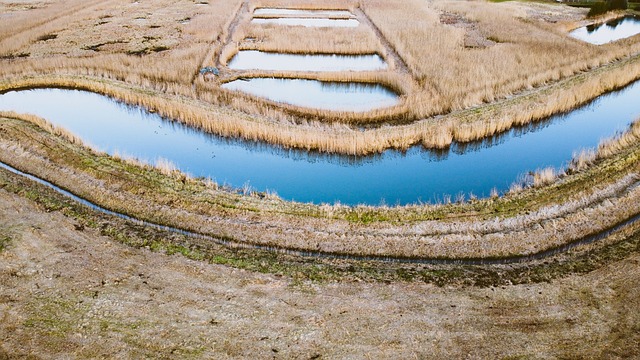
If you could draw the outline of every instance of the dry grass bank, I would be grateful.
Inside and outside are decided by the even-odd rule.
[[[211,48],[221,48],[228,23],[240,1],[228,1],[214,5],[200,5],[190,0],[172,1],[132,2],[123,0],[97,1],[89,3],[85,2],[82,11],[73,12],[59,18],[49,18],[47,12],[40,13],[24,12],[25,17],[33,15],[30,21],[40,25],[12,31],[13,36],[0,42],[0,53],[4,54],[0,71],[2,78],[32,74],[82,74],[124,81],[140,86],[172,93],[193,94],[191,84],[207,54]],[[63,1],[60,6],[71,6],[72,1]],[[3,22],[0,29],[6,29]]]
[[[602,157],[587,168],[544,187],[528,189],[506,197],[459,204],[391,208],[327,206],[291,203],[258,194],[247,196],[221,189],[213,184],[187,178],[179,174],[166,175],[152,168],[98,154],[19,120],[4,119],[0,125],[0,159],[4,162],[52,182],[98,204],[119,212],[157,223],[176,226],[241,243],[332,253],[420,258],[462,258],[497,257],[535,253],[562,245],[607,228],[637,213],[640,196],[640,148],[637,141],[619,140],[619,153],[612,157]]]
[[[350,280],[338,282],[298,281],[280,272],[265,274],[185,258],[167,249],[166,254],[121,244],[117,234],[80,224],[63,210],[50,210],[36,201],[8,193],[4,187],[0,192],[0,237],[9,240],[6,248],[0,252],[0,315],[0,357],[87,358],[114,357],[151,358],[307,358],[318,355],[323,358],[466,358],[569,358],[638,357],[640,311],[640,257],[636,253],[590,271],[534,283],[479,287],[453,284],[443,287],[416,281],[375,282]],[[142,242],[163,236],[128,231],[125,236]],[[497,279],[504,279],[507,267],[494,268]],[[465,274],[474,270],[462,267],[450,270]],[[100,219],[98,227],[108,226],[107,219]],[[540,264],[539,268],[548,269],[552,264]],[[440,268],[433,273],[448,272]]]
[[[220,58],[223,65],[234,53],[233,49],[240,50],[258,50],[272,52],[307,54],[321,53],[352,54],[365,54],[378,53],[382,56],[386,55],[378,40],[371,31],[362,26],[355,28],[324,28],[298,27],[292,32],[290,27],[270,25],[255,25],[245,21],[233,35],[232,43],[225,46],[225,55]]]

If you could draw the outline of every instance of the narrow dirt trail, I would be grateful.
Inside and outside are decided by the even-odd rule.
[[[229,43],[244,13],[248,11],[249,5],[249,1],[243,1],[239,7],[229,25],[223,34],[224,35],[226,34],[222,40],[219,36],[210,40],[210,49],[203,57],[200,62],[200,67],[196,69],[192,78],[191,82],[194,86],[199,74],[200,70],[206,66],[208,62],[212,60],[215,67],[220,68],[220,58],[221,52],[225,45]],[[217,44],[220,46],[215,46]]]
[[[394,65],[395,71],[405,74],[413,75],[405,62],[402,58],[397,52],[395,48],[388,40],[381,31],[362,9],[357,8],[355,12],[357,17],[360,22],[365,24],[374,32],[376,36],[384,47],[388,57],[390,57]]]

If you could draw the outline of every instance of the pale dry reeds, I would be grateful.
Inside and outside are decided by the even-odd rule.
[[[146,104],[168,116],[216,134],[264,141],[289,147],[349,154],[366,154],[392,148],[404,149],[417,144],[432,148],[443,148],[455,141],[472,141],[573,108],[605,92],[624,85],[640,77],[638,57],[624,57],[640,48],[634,38],[599,48],[571,39],[552,25],[527,17],[524,4],[455,3],[410,1],[399,3],[370,0],[359,3],[319,2],[299,3],[253,2],[245,9],[241,0],[200,7],[189,1],[131,2],[111,0],[91,3],[92,7],[68,14],[59,9],[61,18],[74,20],[74,27],[64,26],[55,31],[58,38],[26,44],[15,51],[32,54],[28,57],[1,60],[0,73],[5,90],[14,86],[79,86],[135,103]],[[358,13],[363,9],[406,62],[412,74],[399,73],[397,68],[386,72],[313,74],[274,73],[273,76],[318,78],[327,80],[380,82],[404,94],[400,105],[367,113],[354,113],[323,111],[271,103],[262,99],[220,89],[218,81],[205,81],[197,75],[201,66],[210,64],[236,32],[230,31],[238,14],[256,7],[275,7],[346,9]],[[440,23],[439,11],[456,12],[476,25],[489,37],[499,40],[496,45],[483,49],[466,49],[458,44],[463,30]],[[15,34],[36,39],[51,32],[55,26],[45,29],[44,11]],[[439,117],[425,117],[499,98],[497,102]],[[522,92],[509,100],[500,98],[513,92]],[[248,71],[244,75],[261,76],[265,73]],[[225,79],[234,79],[239,73],[229,73]],[[67,0],[70,9],[78,2]],[[99,45],[97,51],[84,48]],[[143,50],[140,55],[126,54]],[[160,95],[157,101],[147,98]],[[390,19],[403,19],[394,24]],[[287,42],[286,36],[277,40]],[[0,28],[6,30],[4,21]]]

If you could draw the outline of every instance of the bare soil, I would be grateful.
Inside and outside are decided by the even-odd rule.
[[[58,211],[48,212],[30,200],[0,190],[0,236],[5,244],[0,260],[0,358],[92,358],[96,357],[213,358],[587,358],[627,358],[640,356],[640,256],[636,254],[582,276],[573,275],[546,283],[497,287],[438,286],[416,282],[329,282],[295,281],[286,276],[255,273],[127,246],[99,234],[97,229],[84,228]]]

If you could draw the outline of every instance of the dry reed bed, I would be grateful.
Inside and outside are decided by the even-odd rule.
[[[0,29],[0,56],[6,56],[10,55],[21,47],[37,39],[37,37],[46,34],[63,27],[69,22],[72,16],[78,16],[77,13],[85,14],[96,10],[92,5],[109,4],[109,1],[95,1],[87,5],[87,1],[77,0],[69,0],[46,5],[41,8],[28,11],[14,12],[9,16],[3,17]]]
[[[250,140],[258,140],[286,147],[317,150],[327,152],[359,155],[383,151],[389,148],[405,149],[415,144],[436,148],[446,147],[453,141],[470,141],[493,135],[517,125],[523,125],[561,111],[566,111],[602,93],[625,85],[640,76],[640,57],[636,57],[564,80],[537,91],[495,104],[456,113],[435,119],[428,119],[407,125],[361,130],[355,130],[340,124],[325,125],[314,122],[299,124],[294,117],[273,121],[281,114],[279,109],[270,110],[263,102],[254,103],[248,96],[242,105],[248,112],[257,113],[264,116],[252,116],[227,108],[209,105],[223,100],[214,97],[224,96],[213,85],[206,83],[197,83],[197,96],[205,102],[193,100],[191,93],[184,96],[170,95],[180,92],[170,88],[153,91],[138,89],[120,82],[92,77],[64,76],[56,77],[52,76],[12,79],[7,79],[0,84],[0,92],[17,88],[60,86],[85,89],[111,96],[129,103],[140,105],[156,111],[163,115],[203,130],[223,136],[239,137]],[[237,101],[239,97],[230,96],[223,101]],[[404,106],[410,106],[410,100]]]
[[[291,27],[270,25],[259,25],[243,22],[232,36],[232,42],[226,45],[220,63],[225,64],[238,50],[257,50],[269,52],[304,54],[329,53],[342,54],[366,54],[377,53],[384,57],[386,55],[384,49],[374,34],[363,26],[352,28],[325,28],[297,27],[292,31]]]
[[[400,54],[419,83],[434,96],[424,100],[417,96],[412,108],[416,117],[421,117],[461,109],[502,98],[513,93],[561,79],[586,70],[594,68],[639,51],[640,45],[633,39],[601,47],[597,47],[572,39],[558,27],[527,17],[525,4],[513,3],[456,2],[444,1],[432,3],[415,0],[401,1],[372,0],[362,3],[362,8]],[[498,44],[480,49],[464,49],[464,30],[440,23],[440,15],[443,11],[459,14],[470,21],[476,23],[480,31]]]
[[[191,83],[211,49],[221,48],[230,15],[241,1],[230,1],[216,5],[217,12],[188,0],[135,3],[123,0],[110,0],[107,5],[97,1],[88,4],[93,6],[64,18],[65,23],[59,27],[55,21],[19,32],[14,36],[35,39],[55,35],[52,39],[34,41],[16,51],[30,55],[29,57],[3,61],[0,71],[0,77],[42,73],[84,74],[125,81],[138,85],[172,93],[193,94]],[[0,53],[9,49],[0,44]],[[51,26],[44,30],[42,26]]]
[[[331,253],[404,257],[470,258],[507,256],[534,253],[561,245],[607,228],[637,213],[640,196],[640,149],[638,145],[640,125],[635,123],[629,132],[601,147],[592,165],[549,186],[525,191],[505,198],[480,201],[474,204],[389,208],[326,206],[290,203],[271,198],[264,199],[227,192],[210,183],[189,179],[176,172],[168,177],[149,167],[101,155],[24,122],[7,118],[16,114],[2,114],[5,118],[0,124],[0,160],[20,169],[50,181],[102,206],[146,220],[179,227],[245,243]],[[370,216],[371,213],[389,217],[398,216],[395,220],[369,223],[345,220],[357,216]],[[420,213],[453,217],[447,220],[414,220],[411,215]],[[514,207],[518,209],[514,215],[501,211],[501,207]],[[26,118],[39,124],[43,120]],[[608,156],[615,149],[616,156]]]
[[[293,110],[287,105],[280,107],[256,97],[238,96],[243,100],[227,102],[240,109],[285,118],[292,116],[309,120],[330,121],[340,114],[339,119],[349,124],[368,125],[379,123],[398,124],[500,100],[510,95],[564,79],[640,52],[640,44],[634,38],[601,47],[597,47],[569,38],[563,28],[567,22],[552,25],[527,15],[527,6],[520,4],[461,4],[454,2],[439,2],[431,5],[423,2],[409,2],[402,5],[379,1],[370,1],[360,4],[366,14],[374,20],[374,24],[391,43],[392,51],[397,50],[420,85],[405,93],[405,105],[372,112],[353,114],[342,114],[299,108]],[[465,49],[464,44],[465,30],[441,23],[440,14],[445,11],[456,14],[473,23],[496,45],[478,49]],[[418,141],[429,147],[440,147],[448,145],[450,129],[445,129],[432,136]],[[283,29],[277,39],[286,44],[289,35]],[[407,77],[397,76],[396,83],[412,83]],[[469,132],[465,129],[452,135],[452,139],[472,139],[467,136],[457,137],[460,132]],[[239,48],[232,44],[228,51],[232,55]],[[567,106],[558,100],[558,112]],[[374,82],[373,78],[364,81]],[[398,18],[406,20],[399,23]],[[278,108],[284,113],[279,115]],[[389,53],[384,56],[389,60]]]

